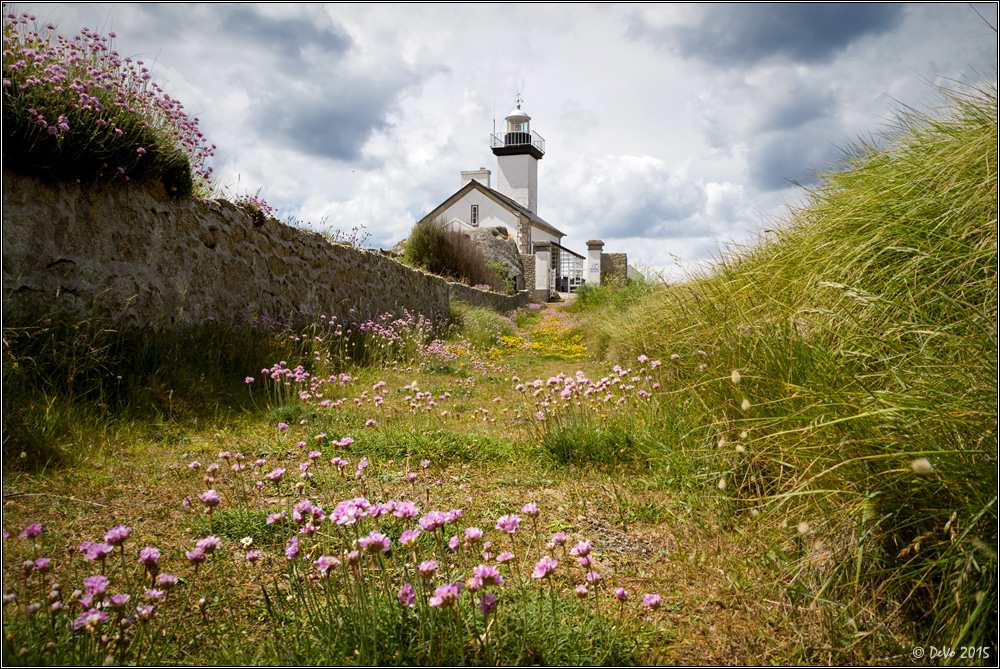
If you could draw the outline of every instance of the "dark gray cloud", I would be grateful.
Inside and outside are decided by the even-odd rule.
[[[834,143],[835,139],[843,136],[836,122],[817,122],[789,131],[767,133],[757,136],[747,156],[747,174],[752,185],[762,191],[771,191],[792,187],[796,184],[811,185],[817,181],[816,172],[832,169],[843,156],[847,142],[840,146]]]
[[[269,54],[294,61],[305,60],[311,52],[320,54],[325,58],[333,59],[333,65],[352,45],[352,40],[340,26],[333,24],[321,27],[313,20],[301,17],[264,17],[245,5],[221,5],[222,9],[218,14],[219,23],[225,27],[227,38],[242,40],[255,48],[266,50]]]
[[[840,106],[837,98],[830,90],[817,90],[812,86],[803,88],[793,87],[768,100],[761,106],[754,124],[754,132],[764,132],[795,129],[821,118],[833,116]]]
[[[270,17],[260,14],[252,5],[236,4],[223,4],[213,5],[170,3],[152,3],[130,7],[136,14],[133,19],[140,24],[135,27],[159,39],[170,37],[186,37],[203,41],[206,47],[223,46],[250,53],[265,53],[271,57],[296,60],[309,50],[317,50],[329,56],[340,56],[352,46],[352,40],[340,26],[329,22],[324,26],[307,17],[295,16]],[[108,16],[113,19],[116,15],[112,11]]]
[[[750,66],[772,59],[784,59],[807,63],[827,62],[853,42],[868,35],[885,32],[898,25],[905,10],[905,5],[897,4],[810,3],[800,4],[706,4],[696,25],[654,27],[638,13],[634,15],[629,28],[630,36],[649,38],[667,48],[675,49],[683,56],[697,58],[718,66]]]
[[[306,154],[346,161],[358,159],[360,150],[373,131],[386,127],[386,111],[394,102],[398,89],[395,84],[365,87],[362,82],[330,84],[313,93],[298,93],[279,87],[253,108],[250,120],[255,129],[266,141],[298,150]]]
[[[243,90],[251,103],[241,118],[222,119],[225,124],[240,127],[268,145],[296,150],[306,154],[341,161],[358,160],[363,146],[373,132],[385,127],[387,116],[402,90],[421,79],[397,57],[384,58],[375,66],[367,69],[356,51],[356,45],[343,27],[323,14],[266,16],[254,5],[151,5],[139,5],[134,18],[143,33],[183,40],[197,47],[197,68],[203,80],[224,82],[220,90]],[[170,56],[174,60],[185,57],[175,53]]]

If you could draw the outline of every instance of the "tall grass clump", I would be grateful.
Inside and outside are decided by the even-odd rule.
[[[585,283],[575,291],[576,299],[569,307],[570,311],[577,312],[585,310],[592,311],[599,309],[614,309],[620,311],[628,310],[641,297],[655,290],[660,286],[660,282],[639,275],[624,283],[609,281],[596,285]]]
[[[423,221],[415,225],[406,244],[404,260],[409,264],[440,276],[457,280],[472,286],[489,286],[498,290],[502,284],[502,280],[494,269],[488,265],[479,249],[470,237],[454,230],[448,230],[436,223]]]
[[[671,359],[674,387],[699,397],[688,405],[711,434],[711,450],[703,450],[704,478],[748,511],[769,511],[801,549],[792,565],[797,582],[813,599],[838,599],[851,613],[871,617],[899,611],[920,625],[921,636],[949,646],[991,646],[996,653],[997,613],[997,99],[994,87],[947,93],[948,106],[941,114],[905,114],[879,143],[854,146],[841,170],[828,173],[805,205],[760,244],[720,260],[708,274],[652,293],[598,327],[595,337],[611,355],[640,352]]]
[[[106,182],[137,180],[161,181],[171,195],[209,195],[211,170],[204,162],[215,152],[198,128],[198,119],[185,113],[182,105],[153,82],[148,68],[142,61],[124,57],[113,49],[114,32],[106,36],[85,28],[71,39],[57,34],[52,24],[40,28],[29,14],[6,13],[3,26],[3,158],[5,167],[61,181]]]

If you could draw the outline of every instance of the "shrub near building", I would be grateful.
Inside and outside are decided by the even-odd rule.
[[[434,274],[475,286],[487,285],[495,289],[500,287],[502,282],[495,270],[488,266],[481,252],[472,240],[462,233],[448,230],[432,223],[421,222],[414,227],[406,244],[404,259],[410,266],[418,267]]]

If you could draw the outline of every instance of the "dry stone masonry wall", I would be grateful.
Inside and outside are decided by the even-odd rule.
[[[601,284],[609,284],[619,286],[624,286],[628,282],[627,273],[627,254],[623,253],[602,253],[600,269],[601,275]]]
[[[272,219],[257,228],[247,214],[229,202],[169,198],[161,186],[118,185],[105,187],[47,183],[3,170],[3,320],[23,321],[58,311],[77,313],[109,312],[141,326],[190,325],[225,316],[285,318],[298,311],[350,319],[392,313],[419,314],[431,319],[450,316],[449,299],[453,291],[471,292],[466,302],[485,292],[465,287],[456,290],[441,278],[416,271],[382,255],[330,242],[319,234],[287,226]],[[524,299],[517,296],[497,301],[496,309],[513,309]]]

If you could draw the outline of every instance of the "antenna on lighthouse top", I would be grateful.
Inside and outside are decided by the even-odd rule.
[[[524,99],[523,98],[519,91],[516,97],[516,106],[519,110]]]

